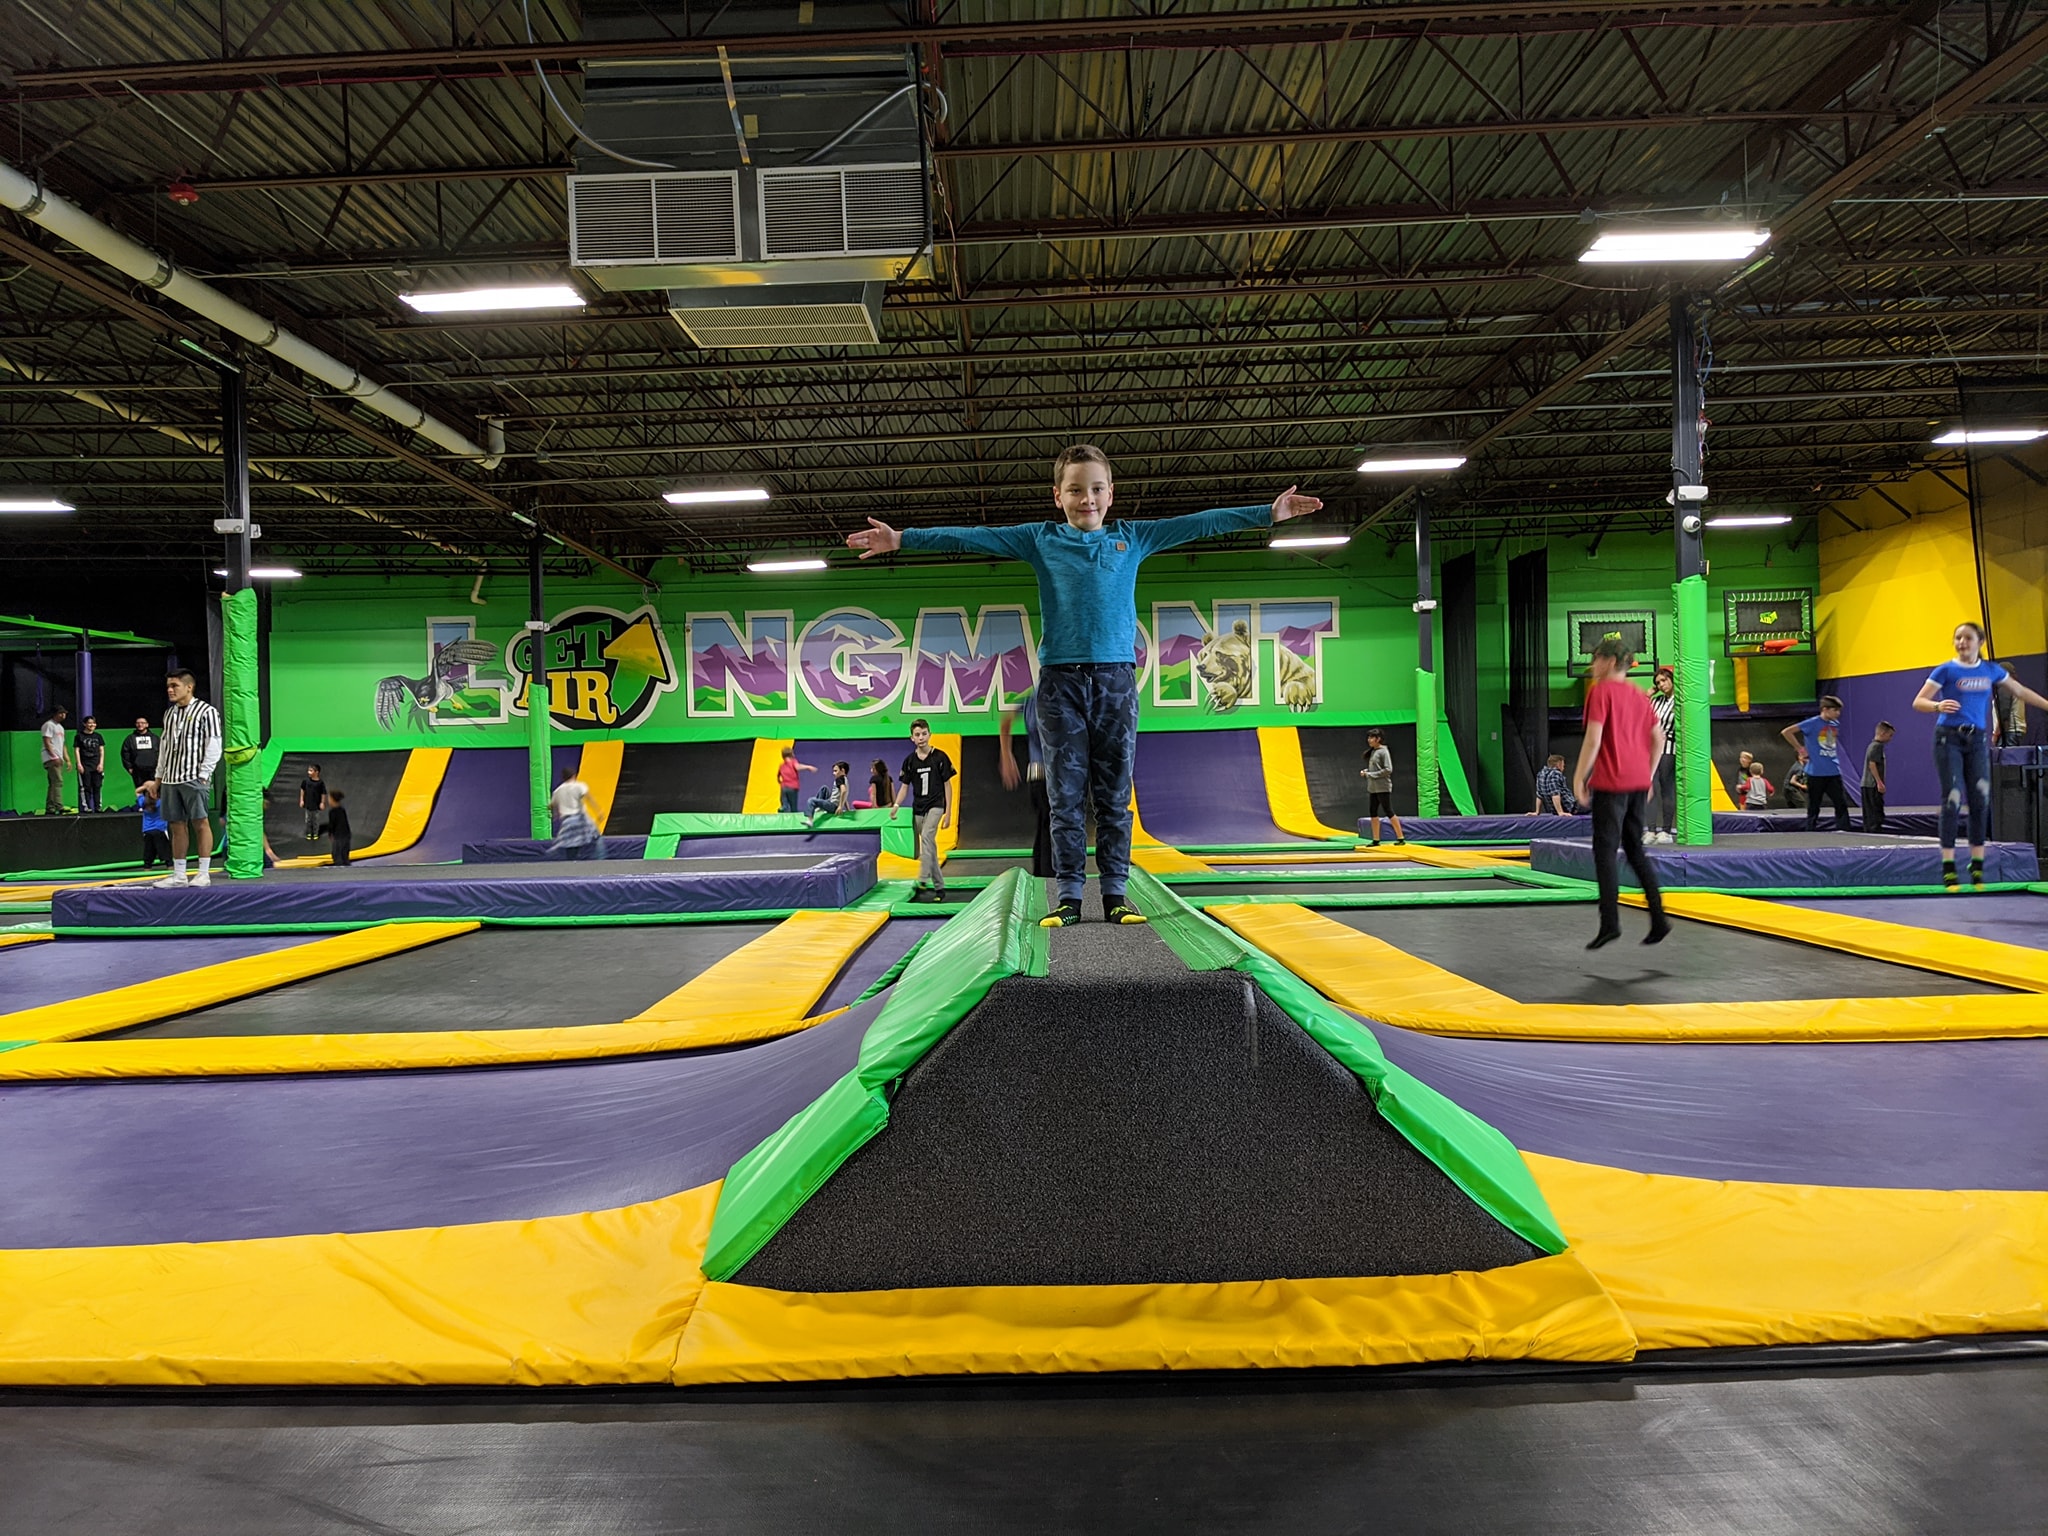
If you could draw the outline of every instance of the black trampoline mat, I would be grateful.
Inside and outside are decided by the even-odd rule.
[[[361,865],[268,870],[261,877],[264,882],[321,884],[359,882],[380,883],[417,880],[522,883],[527,881],[597,877],[667,878],[681,875],[807,869],[816,866],[831,854],[762,854],[756,855],[645,860],[552,861],[498,865],[454,864],[390,865],[374,861]]]
[[[687,742],[627,742],[622,755],[620,769],[604,830],[609,835],[629,836],[649,834],[656,815],[667,813],[738,814],[742,809],[753,748],[751,737],[725,741]]]
[[[343,791],[355,848],[364,850],[377,840],[385,825],[399,785],[410,760],[410,749],[401,747],[385,750],[326,752],[289,752],[284,754],[266,792],[263,827],[273,847],[281,857],[328,852],[327,839],[305,840],[303,812],[298,803],[298,791],[308,765],[317,761],[322,767],[322,783]]]
[[[1520,1002],[1587,1004],[1738,1002],[1801,999],[2005,994],[2009,989],[1738,929],[1676,918],[1676,932],[1659,947],[1640,945],[1648,917],[1640,909],[1622,909],[1623,940],[1594,953],[1583,949],[1597,929],[1597,914],[1589,904],[1331,910],[1327,916]]]
[[[1333,877],[1262,880],[1255,883],[1177,878],[1167,882],[1171,890],[1183,896],[1217,897],[1345,894],[1383,896],[1392,899],[1415,893],[1527,891],[1528,887],[1497,877],[1456,879],[1439,877],[1395,880],[1366,880]]]
[[[612,1023],[634,1016],[776,925],[771,922],[569,928],[488,928],[211,1008],[152,1023],[105,1038],[177,1038],[465,1030]]]

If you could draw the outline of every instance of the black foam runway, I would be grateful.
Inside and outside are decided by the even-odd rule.
[[[1581,903],[1332,910],[1325,915],[1520,1002],[1595,1004],[1716,1002],[2003,993],[2007,989],[1776,937],[1679,918],[1672,938],[1653,948],[1639,944],[1649,920],[1642,911],[1623,908],[1623,940],[1590,954],[1583,947],[1599,926],[1594,909]]]
[[[745,944],[773,929],[774,923],[709,923],[676,925],[488,928],[232,1002],[128,1030],[118,1038],[174,1038],[526,1028],[615,1022],[634,1016]]]
[[[1024,784],[1014,791],[1004,788],[1000,774],[1001,738],[996,736],[969,736],[962,739],[959,765],[961,818],[956,844],[962,848],[1031,848],[1035,839],[1036,820],[1029,788]],[[1011,742],[1021,772],[1026,757],[1020,729]]]
[[[1472,1202],[1376,1114],[1362,1086],[1237,972],[1190,973],[1149,930],[1087,924],[1053,934],[1051,976],[1005,980],[903,1080],[885,1129],[849,1160],[735,1278],[742,1283],[800,1292],[944,1286],[1161,1283],[1432,1273],[1495,1268],[1540,1256]]]
[[[1366,726],[1301,726],[1298,731],[1306,782],[1317,820],[1337,830],[1350,830],[1369,814],[1370,798],[1360,773],[1368,747]],[[1419,797],[1415,772],[1415,726],[1411,723],[1379,726],[1395,764],[1394,813],[1404,817],[1418,815]],[[1439,778],[1440,805],[1452,806],[1448,788]],[[1448,738],[1440,736],[1440,750],[1448,748]]]

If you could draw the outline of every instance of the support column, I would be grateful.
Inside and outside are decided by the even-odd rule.
[[[257,761],[260,747],[260,711],[256,595],[250,582],[252,522],[246,418],[246,383],[239,370],[221,368],[223,519],[227,577],[222,602],[221,708],[226,789],[227,873],[235,879],[260,877],[263,865],[263,806]]]
[[[1677,686],[1676,841],[1700,847],[1712,842],[1710,675],[1707,634],[1707,569],[1703,540],[1704,502],[1686,502],[1678,496],[1678,486],[1703,484],[1701,427],[1703,400],[1697,364],[1696,339],[1689,300],[1682,294],[1671,299],[1670,318],[1673,400],[1671,469],[1676,578],[1673,589],[1677,653],[1673,664]]]
[[[1417,599],[1413,607],[1418,619],[1416,685],[1416,740],[1415,767],[1419,815],[1432,818],[1440,813],[1437,730],[1438,706],[1433,625],[1437,604],[1433,594],[1431,535],[1432,493],[1426,489],[1419,491],[1416,500],[1415,544],[1417,567]]]
[[[529,547],[530,616],[526,626],[531,639],[527,707],[529,766],[530,835],[539,840],[552,836],[549,808],[552,785],[551,758],[551,730],[546,650],[547,632],[543,563],[544,541],[536,534]]]
[[[81,728],[86,717],[96,717],[94,696],[93,657],[90,648],[90,630],[81,629],[79,633],[79,648],[75,657],[75,687],[76,713]]]

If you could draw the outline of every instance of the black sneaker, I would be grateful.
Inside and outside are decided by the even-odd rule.
[[[1946,893],[1956,893],[1959,889],[1956,867],[1952,860],[1944,860],[1942,864],[1942,883]]]
[[[1040,920],[1040,926],[1049,928],[1076,925],[1083,919],[1079,901],[1064,900],[1045,917]]]
[[[1985,889],[1984,863],[1982,859],[1973,858],[1969,865],[1969,875],[1972,890],[1980,892]]]

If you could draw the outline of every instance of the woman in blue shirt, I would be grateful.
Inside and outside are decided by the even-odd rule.
[[[1981,656],[1984,632],[1976,622],[1964,621],[1953,630],[1956,660],[1939,665],[1932,671],[1912,705],[1916,711],[1938,716],[1933,738],[1935,761],[1943,797],[1938,816],[1945,888],[1958,890],[1955,854],[1958,820],[1966,801],[1972,889],[1982,889],[1990,782],[1989,755],[1993,693],[2001,689],[2045,710],[2048,700],[2016,680],[2005,668]]]

